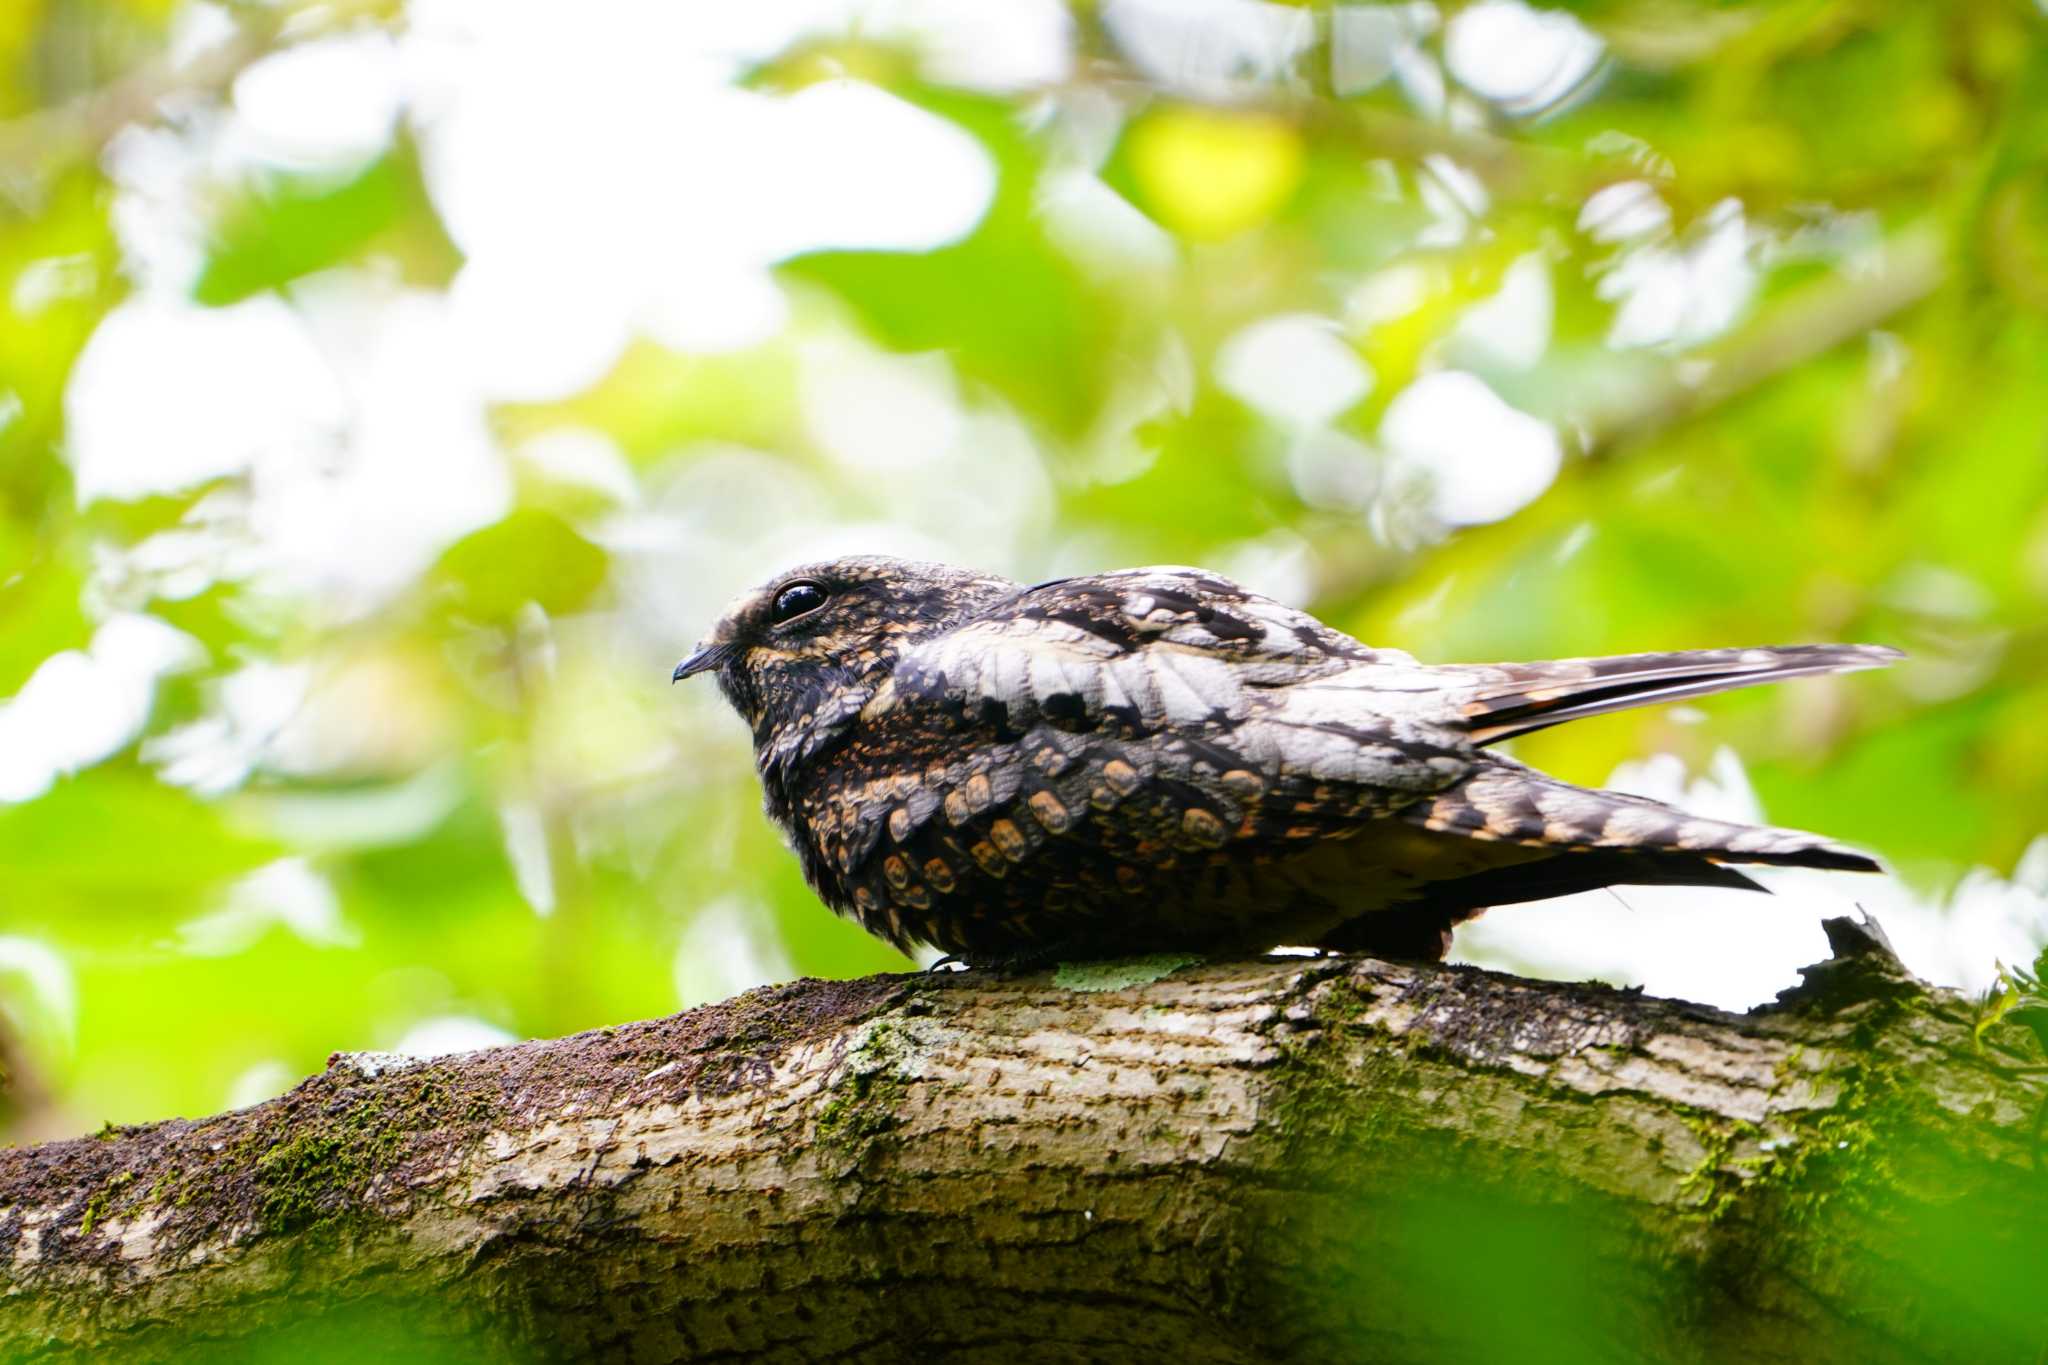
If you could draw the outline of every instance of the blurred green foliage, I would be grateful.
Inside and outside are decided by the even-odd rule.
[[[119,169],[139,137],[205,146],[235,114],[239,76],[286,48],[424,24],[400,6],[310,7],[294,15],[160,0],[15,0],[1,11],[0,298],[0,696],[13,696],[117,615],[153,617],[190,637],[190,654],[154,672],[133,728],[0,811],[0,984],[22,1137],[213,1110],[317,1069],[331,1050],[388,1046],[437,1018],[544,1036],[667,1011],[773,973],[853,974],[905,964],[817,906],[759,814],[742,733],[707,692],[669,693],[665,676],[739,577],[738,548],[787,526],[906,523],[927,547],[979,499],[1015,512],[987,566],[1023,574],[1181,561],[1282,581],[1337,625],[1428,658],[1472,660],[1836,638],[1901,643],[1916,659],[1891,677],[1716,700],[1704,726],[1636,712],[1530,738],[1519,755],[1575,781],[1599,782],[1627,756],[1739,747],[1774,818],[1873,846],[1930,889],[1977,863],[2009,869],[2048,812],[2048,18],[2022,0],[1945,7],[1881,0],[1783,6],[1617,0],[1574,6],[1599,62],[1539,110],[1462,88],[1446,54],[1464,5],[1446,5],[1393,46],[1395,76],[1339,77],[1363,6],[1244,6],[1300,39],[1219,74],[1164,71],[1139,40],[1151,11],[1082,4],[1066,34],[1072,69],[1049,88],[962,81],[917,42],[866,27],[794,35],[735,84],[783,100],[833,80],[867,80],[974,139],[994,171],[990,202],[963,236],[922,250],[809,246],[776,268],[790,317],[775,334],[733,348],[686,350],[643,332],[571,392],[490,398],[477,414],[509,477],[504,511],[344,600],[244,549],[263,538],[264,463],[131,495],[82,488],[67,396],[80,350],[112,311],[152,290],[128,213],[149,191]],[[181,289],[197,305],[319,310],[350,290],[445,292],[464,266],[463,234],[444,222],[431,107],[406,105],[381,149],[340,170],[194,156],[184,173],[200,258]],[[1031,480],[847,464],[823,439],[809,369],[825,343],[939,356],[946,403],[1027,440]],[[1459,368],[1563,436],[1562,472],[1521,511],[1460,526],[1430,512],[1430,470],[1397,459],[1381,423],[1419,377]],[[1313,420],[1282,416],[1217,378],[1235,338],[1281,314],[1317,317],[1370,382]],[[1619,337],[1636,268],[1698,292],[1711,241],[1736,243],[1720,314]],[[1477,312],[1537,274],[1535,353],[1508,356]],[[1588,202],[1618,187],[1657,208],[1646,228],[1607,233]],[[235,689],[283,670],[288,713],[252,723]],[[617,464],[535,458],[555,439],[597,443]],[[561,243],[565,279],[603,243]],[[410,524],[418,506],[334,513]]]

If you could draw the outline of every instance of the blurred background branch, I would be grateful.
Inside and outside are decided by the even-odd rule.
[[[1700,417],[1775,378],[1792,372],[1839,346],[1864,338],[1928,296],[1939,286],[1947,269],[1948,245],[1937,230],[1924,224],[1906,228],[1875,249],[1855,273],[1811,282],[1783,296],[1725,338],[1700,348],[1690,369],[1672,374],[1664,385],[1638,394],[1634,406],[1593,420],[1585,454],[1598,456],[1620,447],[1651,442],[1664,428]]]

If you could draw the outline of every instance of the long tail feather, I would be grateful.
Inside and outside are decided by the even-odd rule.
[[[1462,782],[1403,812],[1400,818],[1438,833],[1572,852],[1607,850],[1642,855],[1685,854],[1716,862],[1769,864],[1865,872],[1881,871],[1881,865],[1870,856],[1812,834],[1791,830],[1738,824],[1695,816],[1651,799],[1615,792],[1575,787],[1505,759],[1496,759]]]
[[[1461,706],[1474,743],[1485,745],[1575,719],[1792,678],[1886,666],[1904,656],[1899,650],[1873,645],[1806,645],[1798,646],[1657,653],[1472,667],[1482,681]]]

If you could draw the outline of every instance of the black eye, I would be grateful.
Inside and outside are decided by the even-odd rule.
[[[806,580],[785,585],[776,595],[771,612],[771,622],[778,625],[818,609],[826,600],[826,591],[818,584]]]

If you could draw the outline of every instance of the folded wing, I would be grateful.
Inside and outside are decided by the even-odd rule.
[[[1200,570],[1168,567],[1065,579],[1027,589],[978,620],[907,653],[873,707],[883,711],[907,698],[986,710],[1016,729],[1043,720],[1077,731],[1097,727],[1138,735],[1176,726],[1235,723],[1247,717],[1261,692],[1328,676],[1357,664],[1400,655],[1369,649],[1307,616]]]

